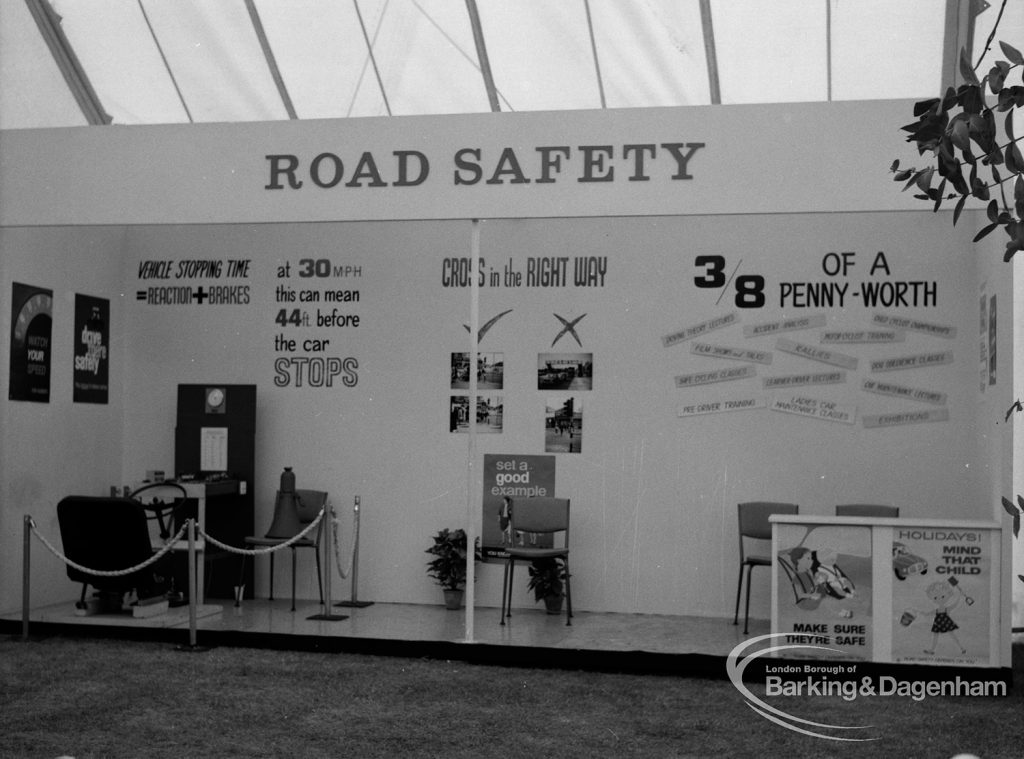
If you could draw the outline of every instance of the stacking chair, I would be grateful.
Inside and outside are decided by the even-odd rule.
[[[899,518],[899,507],[889,505],[871,504],[841,504],[835,506],[835,515],[845,517],[867,517],[890,518]]]
[[[746,569],[746,605],[744,634],[748,634],[751,570],[757,566],[771,566],[772,562],[769,554],[748,554],[746,548],[746,540],[766,541],[771,539],[771,524],[768,518],[774,514],[796,514],[800,510],[797,504],[770,502],[746,502],[738,504],[739,548],[740,563],[735,605],[734,624],[738,624],[738,616],[744,573]]]
[[[57,514],[65,558],[78,565],[93,570],[111,572],[132,568],[152,558],[153,552],[146,515],[138,502],[129,498],[82,496],[67,496],[57,504]],[[120,598],[134,590],[139,599],[152,598],[163,594],[165,581],[158,573],[155,564],[125,575],[101,576],[82,571],[67,564],[67,575],[72,581],[83,583],[78,608],[85,608],[87,589],[91,584],[97,593]]]
[[[292,563],[292,598],[291,611],[295,612],[296,588],[296,550],[302,548],[313,549],[316,561],[317,575],[321,605],[324,601],[323,580],[321,565],[321,547],[324,524],[329,518],[326,514],[318,525],[313,538],[307,536],[290,544]],[[298,527],[296,535],[313,521],[328,502],[328,492],[304,489],[297,489],[295,502],[298,514]],[[247,536],[244,541],[248,547],[268,547],[277,546],[287,542],[288,538],[280,537],[267,537]],[[269,601],[274,599],[274,557],[276,552],[270,552]],[[240,585],[245,572],[245,557],[241,562]],[[236,606],[240,601],[241,592],[236,599]]]
[[[572,612],[571,577],[569,566],[569,530],[570,500],[565,498],[535,497],[514,500],[511,507],[510,522],[513,545],[506,549],[508,556],[504,569],[501,620],[500,624],[505,626],[505,618],[511,616],[512,593],[515,564],[517,560],[530,561],[538,559],[559,559],[563,562],[565,574],[566,624],[571,625]],[[550,542],[555,544],[554,533],[563,533],[561,547],[539,545],[550,541],[541,539],[547,535],[552,536]],[[523,545],[516,544],[521,533]],[[533,535],[537,537],[536,544],[532,539]]]

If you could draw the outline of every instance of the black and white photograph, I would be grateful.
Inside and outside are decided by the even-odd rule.
[[[680,0],[537,2],[506,0],[0,0],[0,527],[0,759],[247,757],[643,757],[1020,759],[1024,686],[1024,0]]]

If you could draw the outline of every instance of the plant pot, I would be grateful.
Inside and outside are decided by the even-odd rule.
[[[464,595],[464,589],[444,589],[443,592],[445,601],[445,605],[448,610],[457,610],[461,608]]]
[[[555,615],[560,614],[562,610],[563,600],[563,595],[552,595],[550,596],[544,596],[544,602],[546,607],[546,611],[548,614]]]

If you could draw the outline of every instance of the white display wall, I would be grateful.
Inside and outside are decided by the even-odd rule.
[[[552,199],[581,195],[536,217],[535,185],[449,189],[437,199],[394,205],[396,187],[357,191],[378,221],[322,221],[327,194],[265,190],[266,152],[327,150],[325,123],[269,128],[250,149],[254,166],[238,167],[239,138],[225,127],[199,132],[206,174],[175,165],[160,147],[181,145],[182,130],[147,130],[153,164],[108,191],[100,180],[87,200],[81,176],[125,161],[114,142],[70,167],[48,166],[37,180],[27,167],[52,135],[9,143],[3,162],[30,197],[69,170],[82,208],[52,208],[57,231],[40,227],[45,210],[16,198],[3,217],[4,292],[16,281],[54,289],[56,303],[82,289],[111,300],[115,353],[109,420],[100,476],[81,477],[34,456],[11,455],[24,428],[66,460],[79,445],[61,419],[38,425],[58,406],[72,421],[83,414],[56,372],[52,403],[6,403],[2,471],[5,556],[16,555],[21,512],[46,513],[64,493],[97,492],[173,465],[174,387],[179,383],[254,383],[258,387],[256,530],[269,523],[280,468],[294,466],[301,486],[330,490],[346,528],[355,496],[362,498],[360,597],[383,602],[436,603],[439,593],[424,572],[425,549],[438,528],[463,524],[469,500],[481,498],[476,472],[486,452],[555,456],[556,494],[573,499],[574,607],[592,611],[723,616],[731,614],[736,576],[736,502],[762,499],[798,502],[806,514],[829,514],[837,502],[887,502],[918,518],[991,519],[1012,469],[991,455],[1006,448],[1005,435],[989,422],[1010,403],[1012,289],[999,268],[976,258],[970,216],[954,229],[948,217],[914,210],[881,169],[861,177],[819,171],[824,165],[850,165],[875,128],[900,111],[886,103],[877,115],[855,112],[847,144],[833,131],[834,153],[774,134],[805,130],[805,108],[675,110],[650,116],[649,132],[715,135],[702,165],[696,152],[678,212],[664,196],[652,201],[656,215],[636,215],[635,197],[616,215],[614,197],[634,189],[626,180],[607,190],[564,181]],[[502,388],[483,391],[500,411],[500,432],[490,417],[470,460],[470,435],[450,428],[453,354],[469,350],[474,301],[462,275],[476,215],[481,217],[480,352],[503,364]],[[587,390],[541,389],[537,369],[552,355],[588,356],[594,371]],[[1002,357],[993,385],[981,383],[979,304],[982,293],[1007,306],[992,337]],[[583,418],[578,453],[550,451],[546,418],[570,394]],[[792,166],[800,180],[778,173],[778,197],[752,196],[741,180],[769,143],[772,167]],[[128,200],[122,225],[103,238],[99,264],[79,250],[118,214],[115,200],[134,185],[142,199],[162,187],[168,202],[160,208]],[[579,123],[589,137],[644,128],[643,117],[583,114]],[[419,120],[398,121],[372,139],[433,154],[431,132],[410,143]],[[569,140],[573,120],[540,115],[517,141]],[[74,596],[62,570],[37,557],[45,599]],[[500,586],[496,566],[478,571],[477,604],[496,604]],[[242,176],[250,189],[211,202],[207,188]],[[284,197],[262,224],[250,221],[246,192],[265,205]],[[454,125],[438,144],[469,139],[465,120],[432,120],[428,126]],[[1,608],[18,604],[18,583],[5,571]],[[49,484],[29,498],[12,498],[27,476]],[[818,110],[829,124],[845,124],[851,110]],[[766,125],[758,145],[742,140],[753,120]],[[339,219],[356,213],[340,195],[331,195]],[[134,130],[124,140],[132,157],[144,142]],[[443,197],[454,197],[450,210],[466,219],[442,218]],[[330,124],[364,136],[367,124]],[[505,128],[478,138],[487,144],[508,136]],[[55,312],[54,333],[72,328]],[[502,207],[503,219],[472,213]],[[299,594],[315,597],[309,577]],[[222,164],[211,146],[225,145]]]

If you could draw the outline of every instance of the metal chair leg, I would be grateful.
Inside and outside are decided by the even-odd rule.
[[[733,624],[738,626],[738,616],[742,591],[744,566],[741,562],[739,569],[739,574],[737,584],[735,607],[734,620]]]
[[[752,563],[747,567],[746,590],[746,601],[745,618],[744,635],[748,635],[749,617],[750,591],[751,581],[751,574],[753,567]]]

